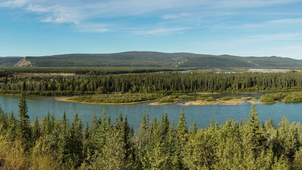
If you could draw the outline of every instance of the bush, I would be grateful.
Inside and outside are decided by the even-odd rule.
[[[234,99],[235,98],[231,97],[227,96],[228,97],[223,97],[218,100],[225,101],[226,101]]]
[[[264,94],[266,95],[262,95],[260,99],[260,102],[267,103],[274,103],[275,101],[274,97],[270,94]]]
[[[286,103],[295,103],[302,102],[302,94],[301,92],[299,93],[291,93],[289,94],[285,97],[284,98],[282,101]]]

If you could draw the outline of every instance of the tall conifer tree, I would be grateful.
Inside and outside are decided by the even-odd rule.
[[[19,120],[19,129],[18,134],[19,132],[19,137],[21,137],[21,139],[26,139],[24,140],[29,141],[31,136],[30,123],[29,117],[27,113],[28,111],[28,109],[26,101],[25,95],[22,91],[21,96],[21,98],[19,102],[19,115],[18,115],[20,119]]]

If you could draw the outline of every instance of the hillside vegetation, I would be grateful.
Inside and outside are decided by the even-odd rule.
[[[13,66],[23,58],[21,57],[0,57],[0,66],[11,67]]]
[[[6,66],[27,67],[25,66],[34,67],[193,67],[214,68],[237,67],[302,67],[302,61],[289,58],[275,57],[243,57],[227,55],[211,55],[187,53],[171,53],[149,52],[122,52],[124,53],[100,54],[69,54],[48,56],[34,57],[28,56],[24,58],[18,57],[4,58],[0,58],[0,65]],[[22,59],[22,62],[16,63]],[[27,65],[23,63],[31,63]]]

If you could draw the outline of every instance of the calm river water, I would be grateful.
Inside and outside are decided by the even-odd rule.
[[[51,98],[43,97],[27,97],[28,114],[33,122],[36,116],[41,119],[46,115],[48,111],[60,119],[61,119],[64,111],[65,111],[69,120],[72,121],[75,113],[77,112],[83,121],[83,123],[90,122],[95,111],[100,117],[105,107],[107,116],[110,116],[112,120],[122,112],[123,114],[127,113],[129,124],[135,128],[139,128],[144,111],[149,112],[150,118],[154,119],[154,117],[161,118],[162,113],[167,113],[170,120],[174,120],[176,126],[182,107],[180,103],[156,106],[152,106],[147,103],[132,105],[105,105],[85,104],[69,102],[56,101]],[[190,127],[194,120],[199,128],[208,127],[212,118],[220,124],[223,124],[229,118],[239,121],[247,116],[250,112],[252,105],[250,104],[241,104],[237,105],[217,105],[195,106],[184,106],[186,121]],[[292,104],[276,103],[278,104],[269,105],[257,104],[256,106],[258,111],[260,122],[270,119],[271,116],[276,123],[282,120],[284,114],[289,121],[302,121],[302,104]],[[16,117],[18,114],[18,110],[19,96],[6,96],[2,95],[0,98],[0,102],[4,111],[9,112],[13,111]],[[241,96],[254,96],[258,97],[262,94],[258,94],[240,95]]]

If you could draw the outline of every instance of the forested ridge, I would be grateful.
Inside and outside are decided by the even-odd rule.
[[[166,72],[161,73],[124,74],[110,75],[68,76],[31,76],[17,75],[10,77],[3,77],[0,86],[0,93],[20,93],[21,90],[28,94],[39,95],[72,95],[95,94],[105,94],[119,92],[124,93],[128,92],[133,93],[178,93],[201,92],[205,91],[210,92],[227,92],[250,91],[273,90],[300,90],[302,86],[302,78],[301,74],[297,72],[283,73],[247,73],[225,74],[199,73],[189,74]]]
[[[272,56],[270,57],[243,57],[231,55],[215,55],[205,54],[183,53],[167,53],[147,51],[133,51],[127,52],[105,54],[66,54],[46,56],[40,56],[36,57],[30,56],[22,57],[0,57],[0,65],[3,66],[30,67],[192,67],[215,68],[240,67],[301,67],[302,63],[301,60],[298,60],[289,58]],[[25,62],[17,63],[19,61],[23,61]]]
[[[254,104],[247,119],[238,122],[230,119],[221,125],[212,121],[208,128],[197,129],[195,124],[187,125],[185,119],[185,111],[181,109],[179,120],[175,124],[169,121],[167,114],[163,114],[161,118],[150,120],[148,113],[144,113],[140,129],[134,129],[128,124],[127,115],[118,117],[113,119],[106,115],[105,110],[99,117],[97,112],[90,123],[83,123],[76,113],[72,121],[68,120],[64,112],[61,120],[48,113],[43,119],[30,122],[27,112],[26,96],[22,93],[19,105],[19,112],[17,117],[14,113],[4,113],[0,108],[0,168],[5,169],[110,169],[114,170],[135,169],[302,169],[302,146],[301,123],[291,123],[284,117],[277,127],[272,119],[261,124],[258,119],[258,114]]]

